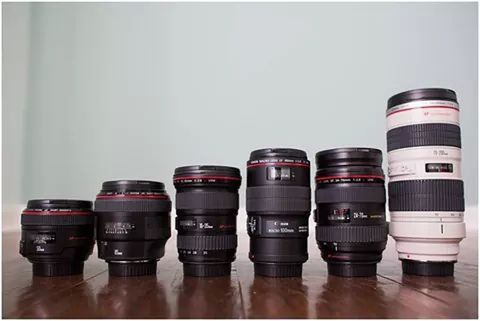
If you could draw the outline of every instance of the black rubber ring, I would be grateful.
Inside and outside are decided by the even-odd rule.
[[[169,200],[136,199],[96,199],[95,202],[95,211],[98,212],[171,212],[171,201]]]
[[[42,225],[58,226],[81,225],[94,225],[94,214],[86,215],[66,215],[62,216],[58,215],[41,215],[35,214],[31,215],[25,214],[21,214],[21,225],[41,226]]]
[[[300,199],[278,198],[264,198],[262,199],[247,199],[246,206],[247,212],[309,212],[311,209],[311,200]]]
[[[352,186],[344,187],[338,186],[326,188],[320,188],[316,189],[315,196],[315,203],[329,203],[352,202],[384,203],[386,202],[385,188],[382,184],[377,186]]]
[[[232,235],[203,235],[191,236],[177,235],[177,249],[202,250],[220,250],[237,249],[237,234]]]
[[[319,242],[335,242],[339,243],[346,242],[352,243],[373,242],[383,242],[387,241],[387,235],[388,231],[387,224],[382,225],[368,226],[316,226],[316,240]]]
[[[428,124],[420,124],[404,126],[392,129],[387,132],[387,151],[391,151],[404,148],[427,146],[448,146],[461,148],[461,138],[460,127],[452,124],[434,123],[430,123]]]
[[[283,186],[273,185],[271,186],[259,186],[249,187],[246,189],[246,193],[247,199],[266,198],[293,198],[304,199],[311,200],[311,191],[310,187],[298,186]]]
[[[176,209],[180,209],[184,210],[191,209],[239,209],[239,197],[238,193],[224,192],[183,192],[176,194]]]
[[[389,207],[390,211],[456,211],[463,212],[465,209],[463,180],[458,180],[433,179],[431,180],[413,180],[393,182],[388,184],[389,196]]]

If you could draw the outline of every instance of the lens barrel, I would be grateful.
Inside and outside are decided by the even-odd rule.
[[[305,152],[301,150],[284,148],[267,148],[253,151],[247,164],[247,187],[246,208],[248,217],[247,222],[247,230],[250,237],[250,247],[249,258],[254,264],[255,274],[270,277],[298,277],[302,275],[302,264],[308,260],[307,240],[308,236],[308,219],[311,208],[310,169],[310,163]]]
[[[465,236],[465,226],[463,222],[464,202],[463,182],[461,178],[461,136],[459,124],[459,109],[456,94],[453,90],[437,88],[411,90],[395,95],[388,100],[387,117],[387,144],[389,168],[389,207],[391,216],[390,233],[395,240],[404,273],[427,276],[445,276],[452,275],[459,250],[459,243]]]
[[[328,263],[328,274],[345,277],[370,276],[376,275],[376,265],[382,258],[382,253],[386,246],[387,240],[387,225],[385,217],[385,197],[384,174],[382,168],[382,154],[380,150],[369,148],[339,148],[318,152],[316,156],[317,163],[315,201],[317,206],[314,216],[316,223],[316,239],[323,259]]]
[[[211,165],[196,165],[176,168],[173,179],[177,191],[176,198],[176,228],[178,232],[177,244],[179,259],[183,264],[184,275],[199,277],[208,277],[230,275],[231,271],[231,264],[235,259],[237,246],[236,221],[239,205],[238,190],[241,184],[241,177],[239,168]]]
[[[110,275],[115,276],[135,276],[155,274],[158,260],[164,256],[165,245],[171,234],[171,225],[170,220],[171,202],[163,183],[153,181],[133,180],[119,180],[103,182],[102,189],[95,199],[95,211],[97,223],[98,257],[107,261]]]
[[[21,219],[22,231],[20,245],[20,254],[27,258],[33,265],[33,276],[57,276],[79,274],[83,273],[84,262],[92,253],[94,245],[94,216],[92,210],[92,202],[80,200],[51,199],[29,200],[26,208],[22,211]]]

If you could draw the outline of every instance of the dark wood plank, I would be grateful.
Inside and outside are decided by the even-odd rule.
[[[209,278],[183,277],[182,266],[177,258],[174,236],[167,244],[166,255],[159,263],[157,276],[129,278],[108,277],[107,265],[94,254],[86,264],[84,275],[68,277],[50,278],[32,277],[30,263],[18,254],[19,233],[3,234],[3,316],[9,318],[164,318],[476,318],[478,314],[477,306],[478,296],[477,235],[472,233],[462,244],[462,253],[456,266],[455,276],[451,278],[427,278],[403,276],[395,249],[395,242],[390,238],[382,262],[378,265],[378,277],[350,279],[328,276],[325,262],[321,258],[313,236],[309,240],[309,260],[304,266],[303,278],[275,279],[253,276],[253,265],[248,258],[248,235],[240,232],[237,258],[231,277]]]
[[[478,318],[478,253],[477,249],[478,239],[478,234],[474,231],[467,231],[467,238],[460,243],[461,248],[458,263],[455,264],[455,272],[453,277],[426,277],[403,275],[400,261],[396,258],[395,241],[389,236],[389,245],[384,253],[384,259],[378,267],[378,274],[383,277],[398,283],[404,286],[436,299],[444,304],[437,312],[445,311],[437,317]]]

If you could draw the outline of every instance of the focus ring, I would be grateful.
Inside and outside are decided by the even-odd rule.
[[[310,200],[311,196],[311,192],[310,187],[296,186],[276,186],[273,185],[269,186],[263,186],[247,187],[247,199],[260,198],[293,198],[306,199]]]
[[[160,200],[138,199],[96,199],[95,202],[95,208],[94,206],[96,212],[171,212],[171,200]]]
[[[430,123],[428,124],[420,124],[404,126],[392,129],[387,132],[387,151],[390,151],[404,148],[426,146],[449,146],[461,148],[461,139],[460,128],[458,125],[438,123]]]
[[[203,250],[219,250],[236,249],[237,245],[237,235],[215,235],[203,236],[199,235],[193,236],[187,236],[177,235],[177,248],[180,249]]]
[[[246,206],[247,212],[309,212],[311,208],[311,204],[310,200],[299,199],[285,198],[264,198],[260,199],[247,199]]]
[[[437,179],[433,180],[413,180],[393,182],[389,183],[389,207],[390,211],[464,211],[465,207],[464,202],[464,189],[462,180],[452,180]]]
[[[35,225],[39,226],[44,225],[58,226],[79,225],[94,225],[94,215],[90,214],[91,215],[43,215],[33,214],[35,215],[21,214],[21,225]]]
[[[181,193],[177,193],[176,198],[176,210],[189,209],[239,209],[239,198],[238,193],[220,192],[183,192]]]
[[[318,242],[337,242],[335,243],[350,242],[356,243],[363,242],[382,242],[387,241],[387,224],[383,225],[369,226],[316,226],[316,238]]]
[[[380,186],[373,186],[351,187],[345,188],[341,187],[333,188],[325,188],[317,189],[315,195],[315,203],[328,203],[351,202],[385,203],[386,199],[384,185]]]

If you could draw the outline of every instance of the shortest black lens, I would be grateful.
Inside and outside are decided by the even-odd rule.
[[[92,201],[53,199],[45,199],[43,200],[30,200],[27,204],[27,208],[23,210],[21,217],[22,232],[20,244],[20,254],[27,258],[33,265],[33,275],[40,276],[55,276],[79,274],[83,273],[84,262],[92,254],[94,243],[94,217],[92,211]]]
[[[385,198],[384,175],[382,169],[382,155],[380,150],[369,148],[338,148],[317,153],[316,158],[317,166],[315,200],[317,207],[315,214],[317,243],[322,253],[322,257],[328,264],[328,274],[347,277],[364,276],[372,276],[376,274],[376,264],[380,261],[387,242],[387,227],[385,219]]]
[[[179,259],[183,264],[185,275],[203,277],[229,275],[231,271],[231,264],[235,259],[237,245],[236,220],[239,204],[238,190],[241,183],[240,172],[238,168],[219,166],[202,166],[181,167],[176,169],[173,178],[177,191],[176,198],[176,228],[178,232],[177,243]]]
[[[155,274],[158,260],[164,256],[165,245],[171,234],[171,225],[170,220],[171,202],[165,190],[163,183],[151,181],[121,180],[103,183],[101,192],[97,195],[95,203],[95,212],[97,216],[98,257],[108,262],[109,274],[113,276],[135,276]]]

